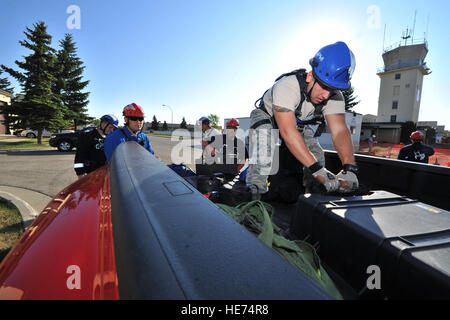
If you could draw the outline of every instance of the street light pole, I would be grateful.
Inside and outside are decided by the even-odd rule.
[[[163,104],[162,106],[164,107],[168,107],[170,109],[171,113],[171,122],[173,125],[173,111],[171,107],[167,105]]]

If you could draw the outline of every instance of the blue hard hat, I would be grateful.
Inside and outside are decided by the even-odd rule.
[[[210,123],[210,119],[206,117],[202,117],[198,120],[200,124],[206,123]]]
[[[105,121],[117,128],[119,123],[118,119],[113,115],[109,114],[105,115],[103,115],[100,119],[101,121]]]
[[[333,89],[344,90],[350,89],[351,85],[350,79],[351,80],[355,67],[355,58],[352,52],[344,42],[338,42],[324,47],[318,51],[314,58],[310,59],[310,64],[312,67],[313,74],[316,80],[317,80],[322,84]]]

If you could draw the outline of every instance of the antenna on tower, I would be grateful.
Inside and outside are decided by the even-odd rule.
[[[401,37],[404,41],[405,39],[405,46],[407,45],[407,41],[410,37],[411,39],[411,35],[409,34],[410,30],[409,31],[407,26],[406,33],[402,33],[402,37]]]
[[[411,44],[413,44],[414,40],[415,27],[416,23],[417,10],[415,10],[414,21],[413,25],[412,34]]]
[[[385,43],[386,29],[386,23],[384,27],[383,43],[383,53],[385,50]]]

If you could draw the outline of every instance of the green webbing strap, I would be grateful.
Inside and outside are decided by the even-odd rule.
[[[271,219],[273,212],[273,208],[270,204],[259,201],[254,201],[247,203],[242,203],[234,208],[223,204],[216,204],[236,221],[243,226],[269,247],[270,247],[313,280],[337,299],[342,299],[342,296],[332,280],[322,266],[319,258],[314,248],[306,242],[297,240],[291,241],[281,236],[281,229],[273,223]]]

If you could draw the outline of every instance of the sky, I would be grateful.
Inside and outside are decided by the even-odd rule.
[[[18,43],[25,39],[24,30],[39,21],[44,21],[53,37],[52,46],[56,49],[66,33],[72,33],[78,49],[78,55],[85,64],[84,79],[91,81],[86,90],[90,92],[88,114],[98,118],[105,114],[115,114],[122,121],[122,110],[125,105],[134,102],[144,107],[147,122],[155,115],[158,121],[171,122],[172,116],[175,123],[180,123],[183,116],[190,125],[203,116],[216,113],[221,119],[235,117],[248,117],[256,100],[270,87],[279,75],[300,68],[309,69],[309,61],[321,47],[339,41],[345,41],[356,56],[356,67],[352,83],[360,103],[353,110],[362,114],[377,114],[380,79],[376,73],[383,66],[382,49],[401,41],[402,32],[413,27],[415,15],[414,39],[419,40],[426,36],[429,52],[425,60],[432,73],[425,77],[424,81],[419,121],[436,121],[450,131],[450,109],[446,91],[450,65],[446,60],[450,47],[448,33],[450,22],[447,16],[450,9],[450,2],[433,0],[427,1],[404,0],[388,1],[323,1],[207,0],[130,0],[126,1],[104,0],[0,0],[2,16],[0,63],[16,69],[15,60],[21,61],[31,52]],[[17,94],[21,89],[14,79],[9,78]]]

